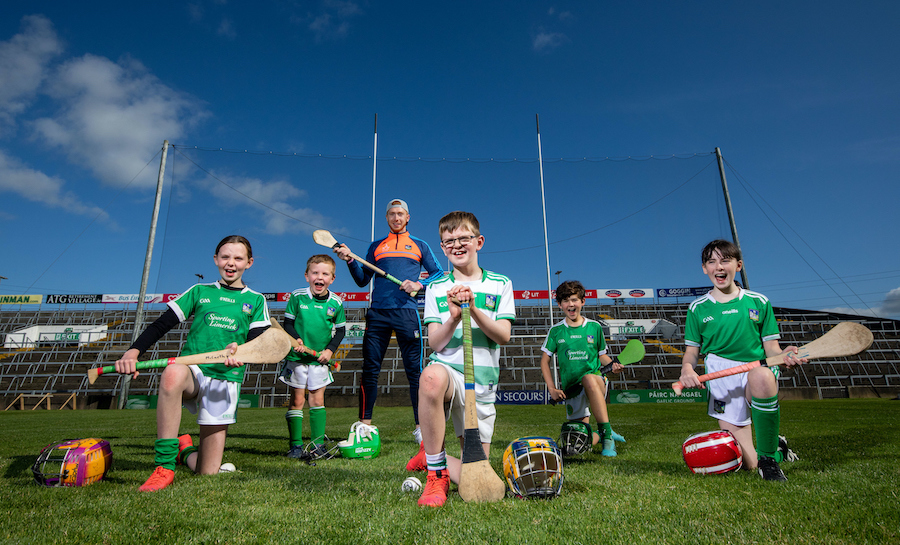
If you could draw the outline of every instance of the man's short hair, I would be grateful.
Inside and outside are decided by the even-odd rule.
[[[334,275],[336,268],[335,262],[331,256],[326,254],[317,254],[310,257],[307,262],[305,272],[309,272],[311,266],[317,264],[322,263],[326,263],[331,265],[333,270]]]
[[[568,280],[559,285],[556,290],[556,300],[558,304],[567,299],[573,295],[577,295],[582,301],[585,299],[585,288],[579,281],[573,280]]]
[[[439,235],[446,232],[451,232],[459,228],[467,228],[476,236],[480,236],[480,228],[479,223],[475,215],[469,212],[459,211],[454,211],[443,216],[439,222]]]
[[[706,263],[713,255],[717,250],[723,258],[729,258],[741,261],[742,257],[740,249],[733,243],[726,240],[718,239],[710,242],[703,248],[701,256],[701,263]]]

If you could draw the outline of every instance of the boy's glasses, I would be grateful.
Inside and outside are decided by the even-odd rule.
[[[440,243],[443,248],[450,248],[454,247],[457,242],[462,246],[467,246],[475,239],[479,237],[475,236],[463,236],[457,238],[444,240]]]

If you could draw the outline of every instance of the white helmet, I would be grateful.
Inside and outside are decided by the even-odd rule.
[[[372,458],[376,457],[380,454],[381,444],[379,432],[377,427],[365,424],[362,422],[357,422],[352,425],[347,440],[337,443],[342,457],[347,458]]]

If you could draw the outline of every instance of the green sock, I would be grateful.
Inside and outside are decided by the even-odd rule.
[[[302,434],[303,410],[289,410],[285,416],[287,422],[289,434],[289,443],[291,447],[303,445],[302,438]]]
[[[753,423],[755,431],[756,449],[759,455],[775,458],[777,462],[781,462],[782,455],[778,451],[778,437],[780,422],[780,413],[778,396],[768,398],[759,398],[753,397],[750,404]]]
[[[176,466],[176,462],[178,453],[178,438],[172,438],[170,439],[157,439],[155,442],[155,464],[174,471]]]
[[[610,422],[604,423],[598,423],[601,430],[601,440],[607,439],[612,440],[612,428]]]
[[[324,439],[326,423],[326,411],[324,406],[320,407],[311,407],[309,411],[310,413],[310,417],[311,439],[314,444],[322,444]]]

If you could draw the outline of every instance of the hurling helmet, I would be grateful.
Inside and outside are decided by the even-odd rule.
[[[42,450],[32,468],[35,479],[39,484],[50,487],[59,486],[86,486],[102,480],[112,464],[112,454],[110,444],[105,440],[94,438],[71,440],[49,445]]]
[[[502,459],[503,472],[509,490],[514,496],[522,498],[538,497],[551,498],[560,494],[563,481],[563,463],[560,450],[556,443],[549,437],[524,437],[511,442],[505,450]]]
[[[355,422],[351,427],[347,440],[342,441],[337,444],[342,457],[347,458],[372,458],[376,457],[380,454],[381,446],[381,442],[379,432],[377,427],[365,424],[362,422]]]
[[[587,452],[591,449],[593,442],[593,433],[590,425],[579,420],[571,420],[566,422],[562,425],[558,443],[560,446],[563,456],[568,457],[583,454]]]

